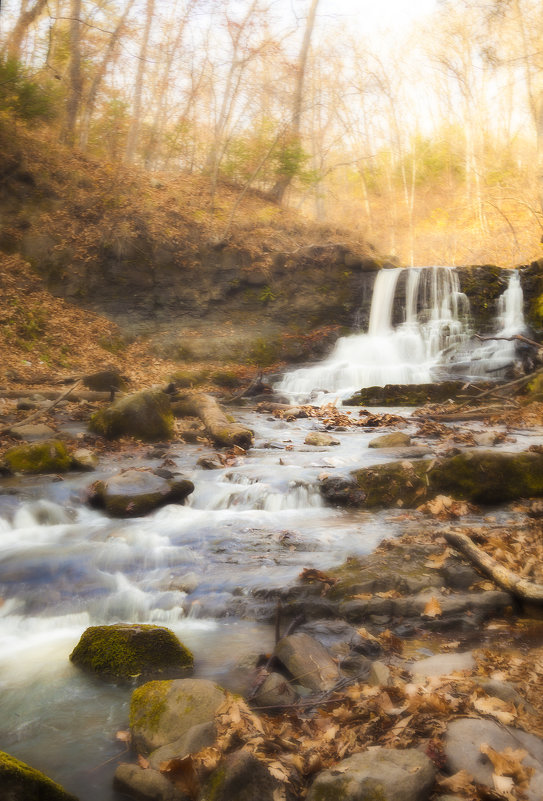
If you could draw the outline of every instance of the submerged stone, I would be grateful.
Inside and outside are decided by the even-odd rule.
[[[331,689],[336,683],[340,677],[337,665],[326,648],[321,643],[304,633],[296,633],[280,639],[274,650],[274,655],[287,669],[292,676],[294,681],[311,690],[318,692]]]
[[[76,797],[65,791],[62,787],[34,768],[4,752],[0,752],[0,797],[6,801],[77,801]]]
[[[66,472],[70,470],[72,463],[72,459],[64,443],[58,440],[49,440],[51,441],[13,447],[4,454],[4,463],[10,472],[15,473],[43,474]]]
[[[112,439],[124,436],[132,436],[145,441],[159,441],[171,439],[174,433],[173,422],[173,415],[168,395],[163,392],[154,390],[146,390],[126,396],[120,399],[105,409],[100,410],[91,417],[89,424],[90,430],[108,439]]]
[[[193,667],[193,655],[168,628],[151,625],[142,625],[116,624],[114,625],[89,627],[83,634],[78,644],[70,656],[71,661],[86,672],[107,680],[122,682],[163,678],[178,678]]]

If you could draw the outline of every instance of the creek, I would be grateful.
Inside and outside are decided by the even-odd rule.
[[[111,778],[125,746],[114,739],[116,731],[127,727],[131,689],[96,682],[73,667],[68,658],[85,627],[116,622],[145,622],[169,626],[195,654],[195,676],[214,679],[228,687],[236,663],[249,653],[269,651],[273,644],[273,610],[254,600],[253,591],[289,585],[306,566],[324,570],[351,555],[370,553],[382,539],[402,533],[401,510],[380,512],[348,511],[325,507],[317,487],[322,474],[348,475],[353,469],[396,458],[367,447],[376,431],[357,428],[333,432],[341,445],[324,449],[303,444],[307,433],[321,426],[314,418],[287,423],[242,408],[234,412],[237,419],[255,430],[255,447],[220,470],[203,470],[196,465],[199,456],[213,454],[207,446],[175,443],[167,448],[168,467],[193,480],[196,488],[185,506],[169,505],[144,518],[113,520],[85,505],[86,491],[91,482],[130,467],[158,467],[163,459],[150,456],[151,448],[122,449],[102,457],[97,473],[50,477],[16,477],[0,481],[0,748],[42,770],[84,801],[115,801]],[[280,390],[299,397],[324,388],[334,397],[356,388],[401,379],[405,383],[432,379],[434,368],[445,360],[444,352],[467,346],[466,308],[454,282],[454,272],[411,271],[405,319],[395,329],[391,321],[398,270],[388,270],[376,290],[369,332],[340,340],[327,362],[284,377]],[[506,297],[497,329],[502,331],[522,328],[522,317],[513,322]],[[510,362],[512,355],[499,345],[478,359],[495,368],[498,360]],[[524,448],[532,439],[520,433],[514,448]],[[369,368],[367,355],[378,354]],[[513,293],[518,304],[518,292],[512,278]],[[402,363],[408,372],[397,372]]]

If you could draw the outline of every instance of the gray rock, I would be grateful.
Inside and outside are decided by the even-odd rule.
[[[526,796],[529,801],[540,801],[543,796],[543,740],[531,734],[502,725],[492,720],[474,719],[459,719],[451,722],[448,726],[444,743],[444,747],[448,769],[453,773],[465,769],[480,783],[492,787],[493,765],[480,750],[481,743],[486,743],[499,753],[510,747],[512,750],[525,749],[528,753],[522,762],[523,766],[535,768],[531,778]]]
[[[179,790],[162,774],[158,770],[141,768],[139,765],[124,763],[117,767],[114,777],[114,789],[141,800],[156,801],[190,801],[189,796]]]
[[[178,739],[172,743],[162,746],[151,753],[149,757],[149,761],[152,768],[159,770],[161,764],[166,761],[176,758],[183,758],[190,754],[196,753],[204,748],[212,746],[216,739],[217,734],[215,725],[212,721],[194,726]]]
[[[435,769],[429,758],[416,749],[394,750],[377,747],[368,752],[358,753],[340,762],[330,769],[318,774],[311,787],[307,797],[307,801],[382,801],[424,801],[429,797],[435,778]]]
[[[322,447],[331,446],[335,446],[340,445],[339,440],[335,439],[330,435],[325,433],[319,432],[310,432],[305,439],[305,444],[308,445]]]
[[[278,780],[272,777],[265,765],[252,754],[245,750],[241,750],[228,755],[223,763],[211,776],[207,786],[204,790],[202,801],[274,801],[277,797],[277,792],[282,786]]]
[[[389,668],[383,663],[379,661],[376,661],[372,663],[367,681],[367,683],[373,686],[388,686],[390,683],[391,674]]]
[[[279,673],[273,672],[268,675],[258,690],[252,702],[254,707],[267,713],[280,709],[295,702],[298,696],[294,689],[285,677]]]
[[[105,481],[95,482],[89,489],[89,503],[94,506],[105,508],[108,514],[114,517],[132,517],[144,515],[156,508],[168,503],[182,503],[193,490],[194,486],[191,481],[179,478],[170,479],[159,477],[154,471],[130,469],[116,475]]]
[[[143,685],[133,692],[130,709],[130,722],[134,746],[139,753],[147,754],[163,746],[176,741],[196,725],[213,721],[215,713],[225,699],[224,691],[211,681],[199,679],[182,679],[169,681],[154,681]]]
[[[483,688],[487,695],[498,698],[506,702],[511,703],[520,708],[524,708],[531,713],[537,712],[530,703],[521,695],[513,684],[495,680],[484,677],[477,677],[473,680]]]
[[[500,436],[494,431],[486,431],[484,432],[474,434],[474,440],[476,445],[482,447],[490,447],[494,445]]]
[[[197,461],[197,465],[203,469],[208,470],[221,469],[223,466],[219,459],[215,456],[211,457],[201,456]]]
[[[85,471],[92,471],[97,468],[99,461],[97,456],[90,449],[84,448],[78,448],[72,455],[72,464],[73,468]]]
[[[411,445],[411,440],[410,436],[402,432],[395,432],[383,435],[382,435],[371,440],[368,444],[368,448],[375,448],[379,449],[384,448],[389,448],[406,447]]]
[[[340,677],[337,665],[328,652],[319,642],[308,635],[303,633],[295,633],[280,640],[275,647],[274,654],[288,670],[296,682],[312,690],[317,691],[329,690],[334,686]]]
[[[410,670],[414,677],[420,679],[431,676],[439,676],[461,671],[470,671],[474,669],[476,665],[472,652],[468,651],[469,652],[455,653],[437,654],[431,657],[416,662],[411,665]]]
[[[52,428],[44,424],[20,424],[12,427],[9,432],[11,436],[28,442],[39,441],[44,441],[55,437],[55,432]]]
[[[350,677],[360,677],[361,680],[365,681],[370,674],[372,663],[365,655],[353,653],[355,654],[350,654],[340,662],[340,668],[343,673]]]

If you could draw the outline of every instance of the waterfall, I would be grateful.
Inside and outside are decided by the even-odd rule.
[[[374,286],[368,332],[339,338],[331,355],[318,365],[293,371],[285,375],[277,389],[297,400],[303,400],[321,393],[332,393],[336,397],[346,397],[362,387],[404,384],[426,383],[432,381],[432,369],[439,361],[441,352],[469,340],[468,320],[469,306],[467,299],[460,291],[458,278],[454,269],[445,267],[383,269],[378,274]],[[402,321],[394,327],[393,318],[397,315],[399,280],[405,276],[405,302]]]

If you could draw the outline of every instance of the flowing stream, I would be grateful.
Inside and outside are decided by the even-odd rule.
[[[68,658],[86,626],[116,622],[145,622],[167,625],[195,652],[195,674],[228,684],[232,669],[245,654],[270,650],[273,638],[270,610],[254,598],[252,590],[289,585],[305,566],[324,570],[353,554],[371,552],[382,539],[401,532],[400,512],[345,511],[324,507],[317,486],[323,474],[346,475],[356,468],[395,458],[366,446],[376,431],[356,429],[334,432],[341,445],[327,448],[306,447],[303,439],[320,424],[310,419],[288,423],[239,409],[235,416],[255,430],[255,447],[228,467],[207,471],[195,466],[199,456],[210,454],[208,447],[174,444],[168,450],[169,467],[192,479],[196,489],[186,506],[169,505],[144,518],[115,521],[85,505],[86,489],[91,482],[126,467],[157,466],[162,462],[137,450],[104,456],[96,474],[70,474],[61,481],[51,476],[2,479],[0,487],[0,748],[44,771],[84,801],[114,801],[111,783],[117,757],[125,747],[114,739],[116,731],[127,727],[130,689],[94,681],[73,667]],[[342,339],[327,362],[285,377],[282,390],[304,394],[321,387],[333,391],[392,381],[427,381],[440,352],[466,337],[465,304],[452,270],[412,270],[407,279],[405,320],[397,326],[391,325],[399,269],[379,273],[368,333]],[[512,280],[501,310],[500,330],[515,330],[523,324],[517,284]]]

